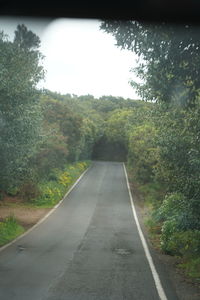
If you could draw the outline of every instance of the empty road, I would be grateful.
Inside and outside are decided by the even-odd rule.
[[[57,209],[42,223],[15,243],[0,252],[0,300],[7,300],[130,300],[159,300],[158,292],[140,239],[132,211],[124,170],[122,163],[100,162],[95,162]],[[154,258],[155,265],[160,277],[161,283],[168,300],[177,300],[176,296],[171,283],[167,276],[163,266]]]

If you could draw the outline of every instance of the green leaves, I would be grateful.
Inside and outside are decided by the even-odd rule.
[[[39,45],[39,38],[24,26],[18,26],[14,42],[8,41],[2,33],[0,41],[0,63],[1,67],[0,78],[0,160],[1,167],[0,172],[0,189],[5,190],[10,186],[17,186],[29,173],[28,163],[31,156],[35,153],[40,133],[41,115],[36,86],[38,82],[43,76],[43,72],[39,62],[41,56],[37,49]],[[25,32],[27,33],[29,42],[26,41],[26,36]]]
[[[200,84],[199,74],[200,54],[200,43],[197,31],[195,27],[182,25],[178,27],[174,25],[166,25],[165,23],[153,24],[140,23],[136,21],[103,21],[101,25],[101,29],[108,33],[112,34],[115,38],[117,42],[117,46],[134,52],[139,58],[139,65],[133,71],[136,73],[137,77],[141,79],[142,83],[130,82],[144,100],[155,100],[160,102],[173,103],[180,106],[185,107],[194,105],[199,92]]]
[[[17,26],[17,30],[15,32],[14,43],[19,47],[28,50],[30,50],[39,48],[40,44],[40,40],[38,36],[31,31],[30,32],[24,24]]]
[[[132,127],[132,131],[129,138],[129,144],[128,163],[134,171],[136,179],[141,183],[147,183],[152,181],[154,167],[156,166],[157,162],[157,155],[158,149],[155,147],[154,142],[156,131],[153,123],[145,122],[144,124],[134,127]]]

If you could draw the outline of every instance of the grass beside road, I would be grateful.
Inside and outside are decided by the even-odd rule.
[[[14,239],[18,236],[22,234],[25,230],[24,229],[21,225],[19,225],[15,217],[13,216],[9,216],[11,217],[8,217],[3,221],[0,222],[0,246],[1,246],[9,242]]]

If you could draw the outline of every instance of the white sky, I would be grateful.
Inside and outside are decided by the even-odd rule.
[[[130,69],[136,65],[136,56],[128,50],[121,50],[115,46],[115,38],[99,30],[100,21],[96,20],[66,19],[47,20],[29,19],[16,19],[0,18],[0,28],[12,38],[17,25],[22,23],[39,36],[41,40],[41,51],[45,57],[43,64],[46,71],[45,82],[40,83],[40,86],[64,94],[68,93],[80,95],[93,94],[96,98],[104,95],[123,96],[121,97],[135,99],[139,98],[128,82],[131,79],[136,79]]]

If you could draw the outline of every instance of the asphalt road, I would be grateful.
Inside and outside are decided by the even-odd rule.
[[[28,234],[7,248],[0,252],[0,300],[106,300],[110,299],[117,300],[158,300],[159,298],[150,268],[146,258],[133,216],[123,167],[122,163],[96,162],[93,165],[59,207],[41,224]],[[177,300],[173,287],[162,266],[156,262],[161,280],[168,300]]]

